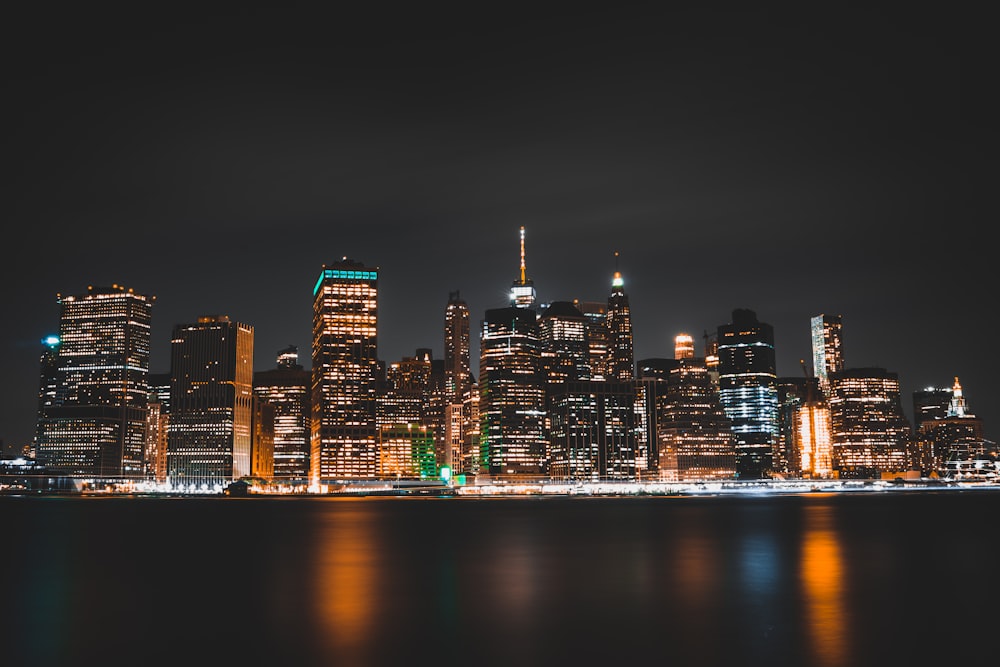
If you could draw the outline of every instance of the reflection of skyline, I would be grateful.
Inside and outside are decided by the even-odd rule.
[[[807,630],[815,658],[825,665],[842,665],[845,655],[851,655],[847,645],[849,638],[844,626],[844,604],[842,589],[845,572],[838,539],[832,525],[831,515],[833,510],[829,506],[817,507],[806,507],[806,531],[803,537],[801,572]]]
[[[379,630],[375,625],[375,606],[379,595],[377,574],[379,550],[371,531],[377,521],[368,508],[360,503],[347,501],[340,504],[337,512],[322,513],[323,525],[319,531],[315,556],[319,583],[316,602],[321,628],[325,636],[329,654],[344,657],[344,664],[359,664],[360,652],[371,646],[375,635]]]

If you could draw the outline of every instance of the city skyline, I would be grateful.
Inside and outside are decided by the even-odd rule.
[[[541,302],[607,299],[615,270],[621,271],[631,307],[636,359],[672,356],[674,335],[688,332],[703,353],[702,333],[729,321],[733,309],[748,308],[774,327],[778,375],[800,376],[799,359],[810,359],[810,318],[825,312],[843,315],[843,354],[847,368],[876,366],[899,374],[904,410],[912,420],[912,391],[961,380],[972,413],[983,419],[986,438],[997,441],[995,365],[976,340],[987,332],[993,282],[987,276],[986,201],[976,114],[970,112],[967,81],[974,71],[934,16],[780,15],[757,11],[612,15],[453,17],[437,26],[400,13],[375,20],[361,10],[341,16],[339,39],[328,39],[319,27],[258,14],[144,24],[145,30],[119,31],[72,13],[45,22],[24,9],[13,48],[12,115],[6,219],[21,234],[5,244],[2,345],[5,374],[0,389],[0,440],[25,445],[35,427],[41,339],[59,326],[56,294],[80,294],[89,285],[121,284],[153,297],[150,371],[168,371],[170,328],[203,316],[225,315],[255,327],[255,371],[271,369],[276,352],[292,344],[308,365],[313,285],[322,266],[345,256],[380,269],[379,358],[390,363],[425,347],[443,359],[443,325],[449,294],[458,291],[471,309],[473,369],[478,367],[479,325],[488,309],[504,307],[519,269],[518,229],[526,229],[526,271]]]

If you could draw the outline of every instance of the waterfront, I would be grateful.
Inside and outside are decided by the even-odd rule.
[[[994,539],[1000,506],[997,489],[965,487],[914,492],[729,494],[610,497],[525,495],[510,497],[225,497],[11,496],[0,498],[4,530],[3,654],[8,665],[212,663],[373,665],[427,662],[486,664],[609,664],[858,666],[934,660],[947,664],[993,664],[998,659],[990,638],[997,628]]]

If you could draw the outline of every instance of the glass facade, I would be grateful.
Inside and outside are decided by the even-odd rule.
[[[911,429],[902,409],[898,375],[881,368],[859,368],[830,373],[830,405],[833,453],[833,463],[841,478],[879,478],[883,475],[901,472],[910,468],[907,452]]]
[[[276,368],[254,373],[254,394],[274,407],[274,447],[273,478],[278,481],[307,482],[309,475],[311,400],[310,380],[311,374],[298,363],[297,347],[290,347],[278,352]]]
[[[758,320],[755,311],[737,308],[732,315],[732,323],[718,326],[717,342],[719,395],[724,411],[731,421],[736,440],[736,472],[739,479],[761,479],[770,477],[773,470],[773,449],[779,438],[778,415],[778,397],[773,327]]]

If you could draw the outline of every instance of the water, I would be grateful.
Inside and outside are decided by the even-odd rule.
[[[707,497],[355,498],[166,498],[0,497],[3,526],[0,665],[120,664],[365,665],[431,664],[510,665],[791,665],[808,667],[916,664],[996,664],[998,620],[997,530],[1000,491],[938,491]]]

